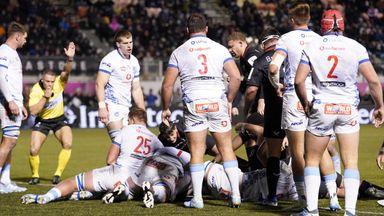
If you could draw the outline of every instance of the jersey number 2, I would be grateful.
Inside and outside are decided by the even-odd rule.
[[[134,150],[135,153],[141,154],[141,153],[145,155],[149,154],[151,150],[149,143],[152,141],[148,139],[143,137],[144,136],[139,136],[138,135],[137,140],[139,140],[139,143]],[[143,145],[144,149],[142,151],[142,147]]]
[[[334,75],[333,74],[334,71],[338,63],[338,57],[335,55],[330,55],[327,60],[329,61],[334,60],[334,62],[329,72],[328,73],[327,78],[338,78],[338,76]]]
[[[203,69],[199,69],[198,72],[203,75],[206,74],[207,74],[208,70],[207,62],[207,58],[206,55],[202,54],[201,53],[198,57],[198,59],[203,67]]]

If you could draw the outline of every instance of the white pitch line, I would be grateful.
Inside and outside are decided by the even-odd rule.
[[[384,215],[384,213],[377,212],[373,212],[361,211],[356,210],[357,213],[364,215]],[[328,207],[319,207],[319,209],[330,211]]]
[[[36,184],[32,186],[48,186],[52,187],[56,185],[52,184],[38,183],[40,184]],[[18,184],[27,185],[31,185],[26,182],[14,181],[13,181],[14,182]]]

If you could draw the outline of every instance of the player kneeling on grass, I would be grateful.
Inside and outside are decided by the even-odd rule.
[[[129,125],[123,128],[121,132],[113,142],[109,150],[107,161],[108,166],[92,170],[67,179],[63,181],[43,195],[31,194],[27,194],[21,197],[22,203],[27,204],[32,203],[45,204],[63,197],[67,197],[76,191],[87,191],[92,192],[81,194],[84,195],[92,195],[93,192],[106,192],[113,189],[115,182],[124,181],[138,169],[144,159],[152,155],[157,150],[164,147],[163,146],[156,136],[146,128],[146,124],[147,120],[146,111],[142,109],[134,107],[130,111],[128,115],[129,119]]]
[[[144,205],[148,208],[153,208],[155,203],[160,203],[171,202],[175,200],[177,196],[185,195],[189,188],[191,181],[190,173],[184,170],[184,167],[189,164],[191,155],[189,153],[172,147],[164,147],[156,152],[153,156],[146,158],[143,162],[140,168],[123,183],[116,184],[114,190],[103,197],[103,202],[107,204],[127,199],[129,200],[143,198]]]

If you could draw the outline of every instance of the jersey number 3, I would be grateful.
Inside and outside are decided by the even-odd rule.
[[[148,144],[152,141],[149,139],[143,137],[143,136],[139,136],[138,135],[137,140],[139,140],[139,143],[134,150],[135,153],[142,154],[146,155],[150,153],[151,149],[150,145]],[[143,150],[142,148],[143,145]]]
[[[335,55],[330,55],[327,60],[329,61],[334,60],[333,64],[329,72],[328,73],[327,78],[338,78],[338,76],[334,75],[333,74],[334,71],[338,63],[338,57]]]
[[[201,67],[198,71],[199,73],[203,75],[206,74],[207,74],[208,70],[207,59],[206,55],[202,54],[201,53],[198,57],[198,59],[203,67],[201,70]]]

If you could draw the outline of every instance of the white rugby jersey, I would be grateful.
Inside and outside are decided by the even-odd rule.
[[[359,43],[342,35],[331,33],[323,36],[314,40],[303,50],[303,54],[300,63],[309,64],[312,70],[313,90],[313,95],[315,100],[320,103],[334,103],[338,104],[343,103],[352,104],[357,106],[359,102],[359,95],[357,85],[357,80],[358,68],[360,64],[369,61],[367,50]]]
[[[131,54],[129,59],[125,58],[122,53],[121,53],[116,49],[107,54],[101,61],[99,67],[99,72],[106,73],[110,75],[108,82],[105,87],[105,100],[107,103],[110,102],[116,104],[123,105],[131,107],[132,103],[131,95],[132,83],[135,81],[139,80],[140,70],[140,66],[138,61],[136,57]]]
[[[153,155],[158,149],[163,148],[163,144],[158,140],[157,136],[150,131],[149,131],[144,125],[128,125],[122,128],[121,133],[114,139],[116,140],[112,142],[120,147],[120,153],[116,161],[116,165],[128,168],[130,176],[141,166],[143,160],[148,157]]]
[[[279,50],[285,52],[287,56],[285,62],[284,61],[285,66],[285,70],[284,83],[286,87],[285,94],[296,94],[294,88],[294,81],[298,65],[299,65],[303,48],[312,40],[315,38],[321,37],[316,33],[309,29],[296,29],[285,34],[279,39],[275,49],[276,51]],[[311,92],[311,85],[312,81],[309,75],[306,80],[306,87],[307,91]]]
[[[17,51],[13,49],[6,44],[2,44],[0,47],[0,75],[2,80],[0,83],[1,87],[0,96],[1,101],[7,100],[8,101],[15,101],[21,107],[23,103],[23,97],[22,92],[23,86],[22,77],[22,64]],[[3,89],[4,85],[8,85],[7,89]]]
[[[266,172],[266,168],[248,172],[242,173],[239,168],[238,171],[240,181],[240,185],[241,195],[243,201],[259,201],[262,199],[266,199],[268,194],[268,186]],[[222,165],[218,164],[212,164],[208,174],[206,176],[207,186],[212,195],[218,198],[225,198],[230,195],[231,191],[231,187],[227,176]],[[283,199],[296,200],[298,199],[296,188],[293,180],[293,176],[290,164],[285,163],[284,161],[280,161],[280,167],[281,171],[277,186],[277,195],[279,199]]]
[[[226,61],[233,59],[227,48],[203,35],[197,35],[192,37],[174,51],[171,55],[168,66],[177,68],[179,72],[181,83],[181,88],[183,95],[183,99],[185,103],[198,99],[207,99],[224,98],[226,89],[225,88],[223,76],[223,66]]]

